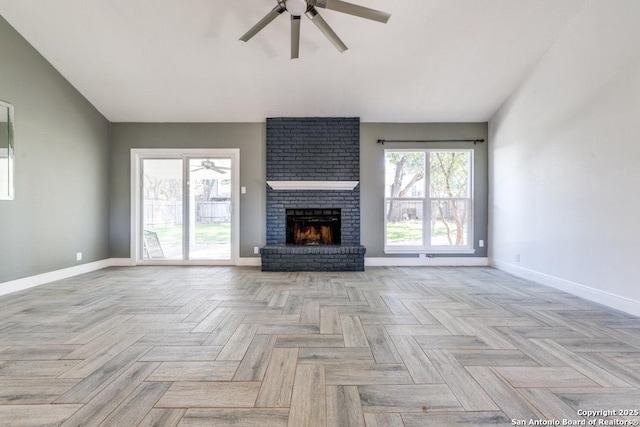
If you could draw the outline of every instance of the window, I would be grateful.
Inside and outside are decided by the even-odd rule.
[[[473,176],[472,170],[473,158],[473,150],[385,150],[385,253],[398,253],[473,252],[472,242]]]

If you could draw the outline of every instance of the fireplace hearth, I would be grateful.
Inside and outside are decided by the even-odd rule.
[[[341,244],[341,213],[340,209],[286,209],[286,244],[291,245],[315,246],[322,245],[337,245]]]

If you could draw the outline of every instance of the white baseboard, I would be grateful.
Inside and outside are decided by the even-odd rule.
[[[491,258],[490,265],[495,268],[506,272],[518,277],[536,282],[571,294],[635,316],[640,316],[640,302],[626,297],[596,289],[577,283],[525,268]]]
[[[436,257],[432,258],[424,257],[365,257],[365,266],[372,267],[391,267],[414,266],[489,266],[488,258],[484,257]],[[261,267],[261,258],[257,257],[238,258],[236,266],[250,266]]]
[[[136,265],[134,260],[130,258],[112,258],[110,259],[111,263],[110,266],[117,267],[129,267],[134,266]]]
[[[488,258],[484,257],[436,257],[432,258],[426,257],[365,257],[365,266],[372,267],[393,267],[416,266],[489,266]]]
[[[261,259],[258,257],[238,257],[235,266],[261,266]],[[111,261],[112,261],[111,266],[136,266],[135,260],[128,258],[112,258]],[[185,265],[184,261],[176,261],[173,265]],[[162,265],[162,262],[158,262],[156,265]],[[194,262],[193,265],[201,265],[196,262]],[[146,265],[154,265],[150,263]]]
[[[0,284],[0,295],[3,295],[27,289],[47,283],[83,274],[112,266],[112,259],[105,259],[76,266],[36,275],[1,283]]]
[[[236,261],[236,266],[249,266],[260,267],[261,265],[261,258],[259,257],[238,257]]]
[[[387,266],[391,267],[398,266],[489,266],[489,259],[485,257],[436,257],[432,258],[424,257],[365,257],[365,266]],[[240,266],[261,267],[261,257],[238,257],[235,266]],[[136,266],[135,262],[128,258],[112,258],[110,266]],[[176,264],[181,266],[181,263]]]

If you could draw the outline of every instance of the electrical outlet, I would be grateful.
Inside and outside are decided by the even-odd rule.
[[[479,240],[479,247],[482,248],[484,247],[484,240]]]
[[[257,247],[254,247],[254,254],[259,254],[259,247],[255,246]]]
[[[77,252],[76,256],[76,260],[79,261],[83,260],[82,259],[82,252]]]
[[[520,254],[515,254],[515,257],[514,258],[515,262],[520,262]]]

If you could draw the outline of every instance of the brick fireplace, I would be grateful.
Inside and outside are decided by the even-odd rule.
[[[269,118],[267,122],[267,245],[260,250],[263,271],[363,271],[365,248],[360,245],[359,140],[359,118]]]

